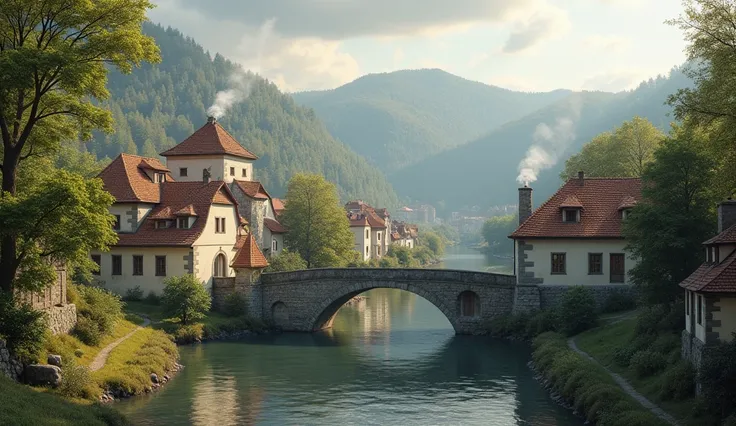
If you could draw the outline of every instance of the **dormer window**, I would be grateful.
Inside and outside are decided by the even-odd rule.
[[[155,183],[161,183],[166,181],[166,174],[164,173],[156,172],[154,175],[154,179]]]
[[[622,212],[622,219],[625,220],[627,219],[630,214],[630,209],[623,209]]]
[[[178,220],[178,225],[177,227],[181,229],[188,229],[189,227],[189,217],[179,217]]]
[[[568,223],[575,223],[580,221],[580,210],[578,209],[563,209],[562,213],[563,215],[563,222]]]
[[[170,221],[166,220],[157,220],[156,223],[156,228],[159,229],[169,228],[170,226]]]
[[[720,263],[720,257],[719,248],[716,246],[708,246],[706,249],[706,262],[709,263],[713,263],[717,264]]]

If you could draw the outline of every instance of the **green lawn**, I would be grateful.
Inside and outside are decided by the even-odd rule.
[[[2,396],[0,404],[0,425],[29,426],[49,425],[53,426],[70,425],[78,426],[115,425],[129,425],[125,418],[113,409],[94,404],[79,402],[72,402],[50,393],[40,391],[30,387],[16,383],[0,374],[0,392]]]
[[[577,346],[589,354],[612,371],[622,376],[640,393],[685,424],[694,426],[702,424],[698,421],[690,417],[694,406],[694,398],[682,401],[663,401],[659,396],[659,392],[663,378],[671,366],[666,370],[652,376],[644,378],[639,378],[631,371],[616,364],[613,355],[615,350],[628,344],[635,336],[636,317],[632,317],[610,324],[605,324],[597,328],[582,333],[575,337]]]

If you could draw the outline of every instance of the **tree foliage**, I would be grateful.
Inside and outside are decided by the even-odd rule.
[[[164,283],[165,285],[162,300],[164,308],[167,314],[180,320],[181,324],[186,325],[195,320],[203,318],[211,306],[211,299],[202,282],[193,275],[188,275],[169,277]]]
[[[570,157],[566,162],[561,177],[565,180],[576,175],[578,171],[584,171],[588,176],[601,177],[640,177],[643,173],[646,165],[654,159],[654,152],[666,136],[650,122],[646,119],[638,116],[625,122],[611,132],[605,132],[595,137],[588,143],[583,146],[581,152]]]
[[[443,256],[445,248],[445,243],[440,235],[431,231],[423,231],[419,236],[418,241],[418,245],[428,247],[432,252],[437,259]]]
[[[513,251],[513,244],[509,241],[508,237],[516,228],[518,224],[518,214],[511,214],[513,215],[495,216],[490,218],[483,224],[482,233],[483,237],[487,243],[489,248],[493,252],[508,252]]]
[[[345,212],[339,202],[335,186],[320,175],[306,174],[296,174],[289,182],[286,198],[288,202],[282,216],[282,222],[289,230],[285,237],[285,245],[291,250],[299,254],[304,260],[308,268],[344,266],[352,257],[354,239]]]
[[[278,272],[283,272],[307,269],[307,264],[297,252],[293,252],[287,249],[284,249],[277,255],[270,258],[268,267],[264,269],[263,273]]]
[[[714,174],[714,161],[705,149],[704,135],[691,127],[673,128],[673,133],[655,153],[655,160],[646,169],[643,176],[642,202],[634,208],[624,225],[624,234],[628,242],[627,249],[638,262],[631,272],[632,281],[640,287],[642,295],[651,303],[671,302],[680,294],[678,284],[697,268],[703,261],[702,242],[715,233],[714,198],[711,185]]]

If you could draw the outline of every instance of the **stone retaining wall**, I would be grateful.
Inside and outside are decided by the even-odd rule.
[[[584,286],[591,290],[595,299],[598,308],[602,308],[611,294],[618,293],[631,297],[636,297],[635,287],[630,284],[609,284],[607,285],[594,285]],[[540,309],[552,309],[560,304],[565,293],[571,288],[576,287],[575,285],[539,285],[540,301]]]
[[[44,310],[47,314],[48,327],[54,335],[61,334],[67,334],[75,327],[77,320],[76,308],[75,304],[69,304],[62,306],[55,306]]]
[[[18,381],[23,371],[23,365],[17,360],[11,357],[9,352],[6,346],[6,342],[0,339],[0,374],[3,374],[13,380]]]

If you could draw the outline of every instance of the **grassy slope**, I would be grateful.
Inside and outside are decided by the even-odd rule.
[[[0,405],[0,424],[20,426],[57,425],[73,425],[77,426],[96,425],[125,425],[129,424],[121,415],[113,410],[93,404],[74,403],[49,393],[37,391],[30,387],[18,384],[0,374],[0,394],[2,398]]]
[[[39,358],[39,361],[45,363],[47,358],[47,353],[53,353],[66,352],[66,355],[73,354],[76,349],[82,350],[83,356],[76,359],[77,365],[88,366],[100,351],[109,344],[126,335],[134,329],[136,325],[128,321],[119,321],[116,326],[112,334],[103,338],[98,346],[88,346],[72,335],[60,335],[52,337],[53,346],[45,349]]]
[[[688,419],[693,410],[693,400],[679,401],[662,401],[658,394],[664,376],[668,370],[664,370],[653,376],[639,379],[630,369],[619,367],[613,360],[613,354],[616,349],[627,345],[635,337],[635,330],[636,318],[630,318],[619,322],[602,326],[578,335],[575,340],[579,348],[585,351],[611,370],[625,378],[638,391],[666,411],[686,424],[698,425],[697,421]]]

